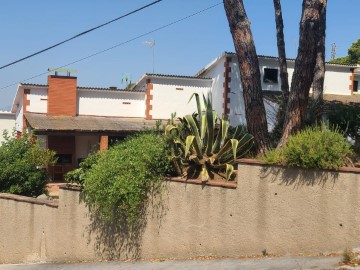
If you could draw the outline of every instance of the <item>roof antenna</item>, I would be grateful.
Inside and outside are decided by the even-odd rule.
[[[50,72],[54,72],[53,71],[55,72],[55,76],[59,76],[58,74],[59,72],[63,72],[67,74],[68,77],[72,76],[71,75],[71,73],[76,73],[79,71],[70,69],[58,68],[48,68],[49,73]]]
[[[154,75],[154,64],[155,50],[155,46],[156,44],[154,39],[151,41],[146,41],[143,43],[153,49],[153,56],[152,54],[153,58],[153,71],[152,71]]]

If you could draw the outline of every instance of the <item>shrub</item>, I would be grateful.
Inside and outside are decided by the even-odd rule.
[[[331,131],[324,123],[320,126],[310,127],[290,137],[287,144],[281,149],[274,149],[268,152],[263,159],[265,162],[273,164],[276,163],[291,167],[313,168],[324,169],[337,169],[345,164],[345,158],[351,154],[350,145],[344,138],[342,133],[337,130]]]
[[[29,135],[24,132],[22,137],[17,139],[14,135],[11,137],[5,132],[3,136],[4,140],[0,148],[0,192],[10,193],[27,196],[36,196],[45,193],[45,186],[48,181],[48,176],[46,170],[46,166],[54,164],[54,160],[55,152],[46,149],[42,149],[38,142],[30,135]]]
[[[178,125],[170,124],[166,127],[166,133],[169,137],[169,143],[171,148],[172,162],[175,170],[178,175],[184,175],[184,168],[188,167],[188,171],[201,172],[201,176],[203,181],[213,178],[214,172],[223,174],[227,181],[234,173],[234,166],[236,159],[244,155],[250,150],[253,145],[253,139],[251,135],[243,131],[240,126],[229,133],[230,123],[226,115],[220,119],[212,107],[212,101],[210,96],[206,99],[203,95],[203,102],[205,106],[204,113],[202,109],[198,94],[194,94],[197,102],[198,114],[187,115],[179,119],[182,122]]]
[[[345,136],[350,138],[353,142],[353,148],[356,153],[360,156],[360,106],[352,104],[336,104],[333,108],[328,114],[328,119],[330,124],[338,127],[342,131]]]
[[[85,176],[83,180],[84,186],[83,194],[86,202],[90,207],[90,209],[98,213],[102,221],[109,222],[116,220],[123,221],[130,225],[136,223],[148,199],[148,195],[159,190],[161,181],[169,167],[169,160],[165,143],[164,138],[152,132],[148,132],[138,134],[123,141],[98,156],[97,161],[84,175]]]
[[[65,175],[65,181],[71,183],[79,184],[83,187],[84,181],[90,169],[97,163],[101,156],[103,152],[93,152],[88,155],[86,159],[85,159],[79,164],[79,168],[69,172]]]

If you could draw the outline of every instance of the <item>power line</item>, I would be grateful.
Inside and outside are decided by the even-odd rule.
[[[199,11],[182,18],[152,30],[125,41],[117,44],[111,47],[107,48],[82,58],[76,60],[67,64],[63,65],[57,68],[63,68],[71,65],[85,60],[106,52],[136,40],[148,35],[166,28],[171,26],[182,21],[183,21],[200,14],[213,8],[223,3],[222,0],[221,2]],[[21,81],[22,83],[49,73],[49,71],[47,71],[31,77]],[[2,90],[9,87],[14,86],[18,84],[18,82],[11,84],[0,88],[0,90]]]
[[[32,54],[12,62],[0,67],[0,70],[7,67],[35,56],[42,53],[59,46],[72,40],[91,32],[107,25],[124,18],[128,16],[138,12],[151,6],[157,3],[162,1],[163,0],[158,0],[146,5],[139,8],[114,19],[102,24],[82,32],[65,40],[46,48],[36,52]]]

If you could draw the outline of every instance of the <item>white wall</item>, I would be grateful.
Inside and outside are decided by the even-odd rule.
[[[202,99],[203,94],[207,95],[211,90],[212,80],[184,79],[155,78],[150,81],[153,83],[153,89],[150,93],[154,96],[150,103],[152,106],[151,114],[153,119],[168,119],[171,117],[171,113],[176,112],[177,117],[181,117],[187,114],[191,114],[197,111],[196,102],[195,98],[189,102],[190,97],[194,93],[198,93]]]
[[[16,131],[22,132],[23,130],[23,99],[21,98],[19,105],[16,112],[15,121],[15,127]]]
[[[83,135],[79,135],[75,137],[76,153],[76,157],[77,161],[79,158],[86,158],[89,153],[96,148],[96,149],[100,148],[98,147],[99,143],[99,136]]]
[[[30,89],[30,94],[27,95],[28,100],[30,101],[30,105],[26,107],[28,112],[41,113],[47,113],[47,89]]]
[[[145,93],[141,93],[137,92],[133,93],[116,91],[109,91],[101,90],[97,91],[93,90],[78,90],[78,105],[77,107],[79,115],[88,115],[107,116],[130,117],[145,117]]]
[[[217,63],[206,71],[200,76],[207,78],[213,78],[213,82],[211,92],[212,92],[213,102],[213,109],[218,113],[219,117],[221,117],[224,111],[223,105],[224,101],[223,92],[224,94],[224,72],[225,68],[224,67],[225,57],[222,57]]]
[[[349,86],[351,83],[350,76],[351,74],[350,67],[339,67],[328,65],[327,64],[326,69],[324,85],[324,92],[325,94],[346,95],[351,95],[351,90],[349,90]]]
[[[3,136],[2,136],[4,131],[7,130],[9,135],[11,135],[15,126],[15,114],[9,113],[4,113],[0,112],[0,146],[3,140]]]

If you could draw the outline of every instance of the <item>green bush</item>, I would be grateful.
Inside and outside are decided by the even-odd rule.
[[[352,104],[337,104],[332,107],[332,109],[328,112],[327,116],[330,124],[339,128],[343,133],[347,137],[351,138],[353,141],[353,148],[356,153],[360,156],[360,106]]]
[[[79,164],[79,168],[69,172],[65,175],[65,181],[69,183],[79,184],[82,186],[84,185],[84,181],[90,169],[97,163],[101,156],[103,152],[93,152],[88,155],[86,159],[85,159]]]
[[[24,132],[21,138],[10,137],[6,132],[3,134],[4,140],[0,148],[0,192],[10,193],[27,196],[37,196],[46,192],[45,190],[45,186],[48,181],[48,176],[46,171],[46,167],[54,163],[55,152],[46,149],[42,149],[38,142],[30,135],[29,135]]]
[[[84,198],[90,209],[98,213],[101,220],[107,222],[112,222],[115,220],[123,221],[130,225],[136,223],[148,199],[148,195],[159,190],[160,184],[169,167],[169,160],[166,145],[163,137],[151,132],[146,132],[134,136],[123,141],[101,154],[85,175],[83,180],[84,186],[83,192]]]
[[[307,128],[290,137],[287,144],[282,149],[274,149],[268,152],[263,159],[265,162],[273,164],[281,164],[285,166],[294,167],[328,169],[337,169],[345,164],[345,158],[351,154],[350,145],[344,138],[342,133],[337,130],[332,131],[324,124],[324,125]]]

